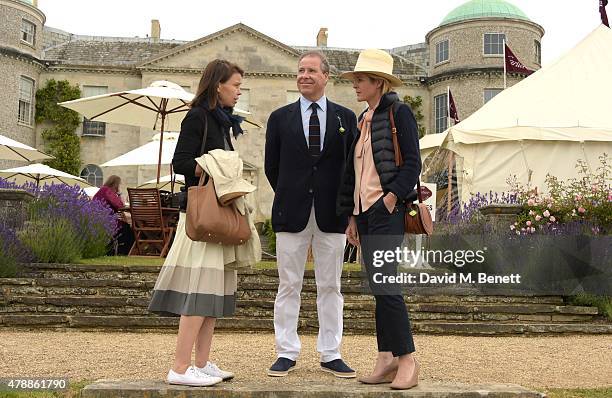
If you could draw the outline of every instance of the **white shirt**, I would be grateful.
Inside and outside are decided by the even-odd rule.
[[[323,147],[326,129],[326,116],[327,100],[325,95],[324,95],[316,102],[319,108],[317,110],[317,115],[319,120],[320,130],[320,148],[322,152]],[[300,101],[301,113],[303,125],[303,129],[305,137],[307,144],[309,141],[309,128],[310,118],[312,113],[312,109],[310,107],[313,102],[307,99],[300,95]]]

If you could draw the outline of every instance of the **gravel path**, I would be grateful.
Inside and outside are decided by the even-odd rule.
[[[473,383],[514,383],[533,388],[588,388],[612,386],[612,336],[514,337],[475,337],[415,335],[418,356],[422,365],[422,380]],[[0,330],[0,376],[68,377],[74,380],[110,378],[115,379],[162,379],[173,362],[175,335],[155,333],[117,333],[62,331],[19,332]],[[262,382],[275,383],[298,382],[355,382],[336,380],[331,376],[318,370],[318,356],[316,352],[316,335],[302,335],[302,355],[294,372],[288,378],[268,378],[264,372],[275,359],[273,334],[236,334],[224,333],[214,336],[212,359],[222,367],[235,372],[239,382]],[[368,374],[373,364],[371,360],[376,352],[376,342],[374,336],[345,336],[343,342],[343,357],[360,374]]]

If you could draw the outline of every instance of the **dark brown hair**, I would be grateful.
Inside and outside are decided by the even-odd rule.
[[[235,73],[239,73],[243,77],[245,72],[237,65],[225,60],[215,59],[207,65],[200,80],[196,94],[190,105],[193,107],[200,105],[205,101],[207,101],[210,110],[216,108],[218,100],[218,94],[217,89],[219,84],[226,83]]]
[[[115,175],[110,175],[112,176],[109,176],[104,184],[104,186],[110,187],[111,188],[115,188],[117,191],[121,182],[121,178],[119,176]]]

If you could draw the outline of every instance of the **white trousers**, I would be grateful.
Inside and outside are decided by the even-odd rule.
[[[319,327],[317,350],[320,354],[322,363],[341,358],[340,349],[343,330],[343,297],[340,290],[344,250],[346,239],[345,234],[322,232],[317,226],[313,207],[307,226],[303,231],[296,233],[279,232],[276,236],[277,265],[279,277],[279,285],[274,308],[275,343],[278,357],[283,357],[296,361],[301,349],[301,343],[297,333],[298,318],[301,300],[300,296],[308,250],[312,243],[317,291],[317,307]]]

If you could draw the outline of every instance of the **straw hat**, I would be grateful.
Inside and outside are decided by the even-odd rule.
[[[393,59],[391,55],[383,50],[373,49],[367,49],[360,52],[357,62],[352,72],[345,72],[340,75],[341,78],[352,79],[355,73],[364,73],[374,75],[388,80],[393,87],[401,86],[403,84],[401,80],[392,74],[393,68]]]

